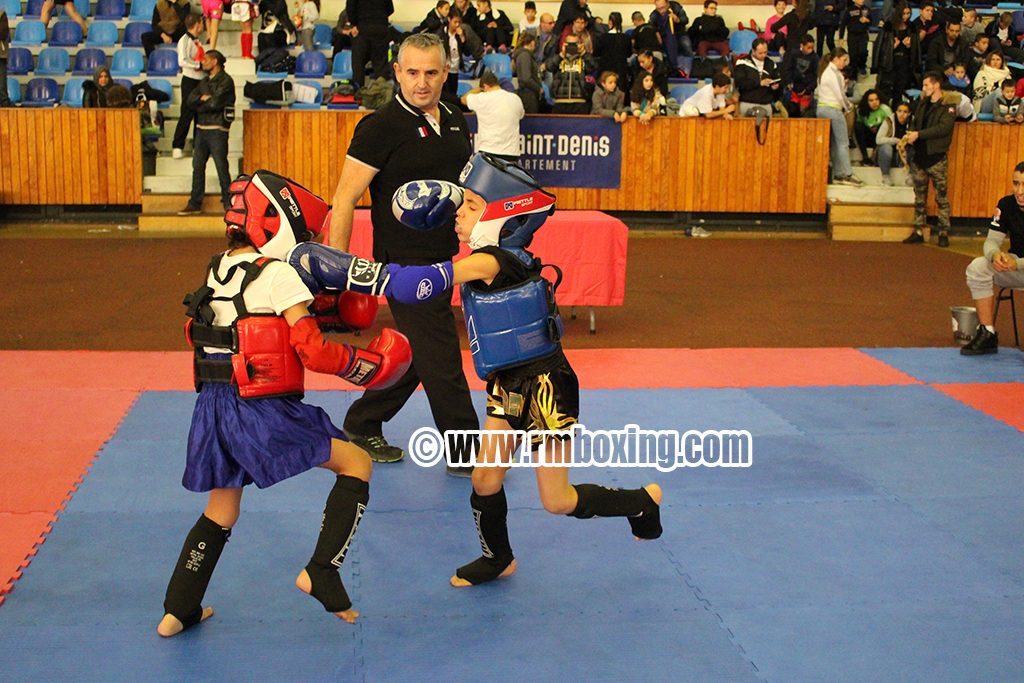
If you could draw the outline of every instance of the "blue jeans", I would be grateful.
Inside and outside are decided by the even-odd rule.
[[[818,118],[830,119],[830,160],[834,178],[844,178],[852,175],[853,171],[849,156],[849,134],[844,113],[838,108],[820,105],[816,109]]]
[[[228,131],[197,128],[194,141],[192,187],[189,205],[194,208],[201,208],[205,192],[205,171],[208,160],[212,155],[217,172],[221,191],[222,203],[225,209],[230,206],[229,193],[229,188],[231,180],[227,155],[228,151]]]
[[[894,144],[883,144],[878,146],[877,150],[879,166],[883,175],[889,175],[892,168],[898,168],[902,166],[902,160],[896,152]],[[914,148],[908,144],[906,151],[908,161],[912,162]]]

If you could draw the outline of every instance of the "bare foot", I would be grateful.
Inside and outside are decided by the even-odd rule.
[[[458,575],[453,575],[450,579],[450,584],[454,587],[469,587],[475,585],[457,576]],[[514,574],[517,569],[517,564],[516,560],[513,560],[497,578],[505,578]]]
[[[158,634],[163,637],[171,637],[179,633],[184,630],[184,626],[180,620],[170,614],[165,614],[157,628]],[[199,621],[202,622],[213,616],[214,612],[213,607],[204,607]]]
[[[296,579],[295,584],[297,588],[307,594],[311,594],[312,587],[311,580],[306,570],[304,568]],[[354,624],[359,616],[359,612],[350,608],[350,609],[333,613],[339,618],[350,624]]]
[[[654,502],[656,504],[660,507],[660,505],[663,495],[662,488],[657,484],[653,483],[643,487]],[[634,538],[638,541],[650,540],[651,539],[646,539],[635,536]]]

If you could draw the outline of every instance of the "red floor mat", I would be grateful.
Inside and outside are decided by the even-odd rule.
[[[1024,402],[1024,383],[991,383],[989,384],[936,384],[934,388],[967,405],[1024,432],[1024,412],[1020,409]]]

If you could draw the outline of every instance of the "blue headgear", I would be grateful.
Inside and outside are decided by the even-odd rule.
[[[554,210],[555,196],[543,190],[526,171],[490,154],[478,152],[472,156],[460,175],[460,184],[484,198],[488,204],[470,235],[469,246],[473,249],[489,246],[500,246],[506,248],[523,248],[529,245],[534,233]]]

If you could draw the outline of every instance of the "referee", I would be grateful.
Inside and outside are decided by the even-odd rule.
[[[395,219],[390,208],[393,194],[399,186],[411,180],[438,179],[456,182],[472,151],[462,111],[439,101],[447,76],[447,53],[444,43],[435,34],[412,34],[401,44],[394,70],[401,92],[390,102],[357,124],[334,196],[330,236],[331,246],[348,251],[356,203],[369,187],[372,205],[373,253],[375,261],[405,265],[426,265],[451,259],[460,249],[453,224],[425,232],[408,229]],[[395,416],[422,382],[438,430],[478,430],[479,424],[463,371],[460,347],[449,295],[414,305],[388,301],[398,329],[409,338],[413,353],[413,364],[404,378],[386,390],[369,390],[350,407],[344,423],[345,432],[377,462],[395,462],[403,458],[405,452],[385,441],[381,425]],[[472,466],[449,468],[450,475],[469,476]]]

